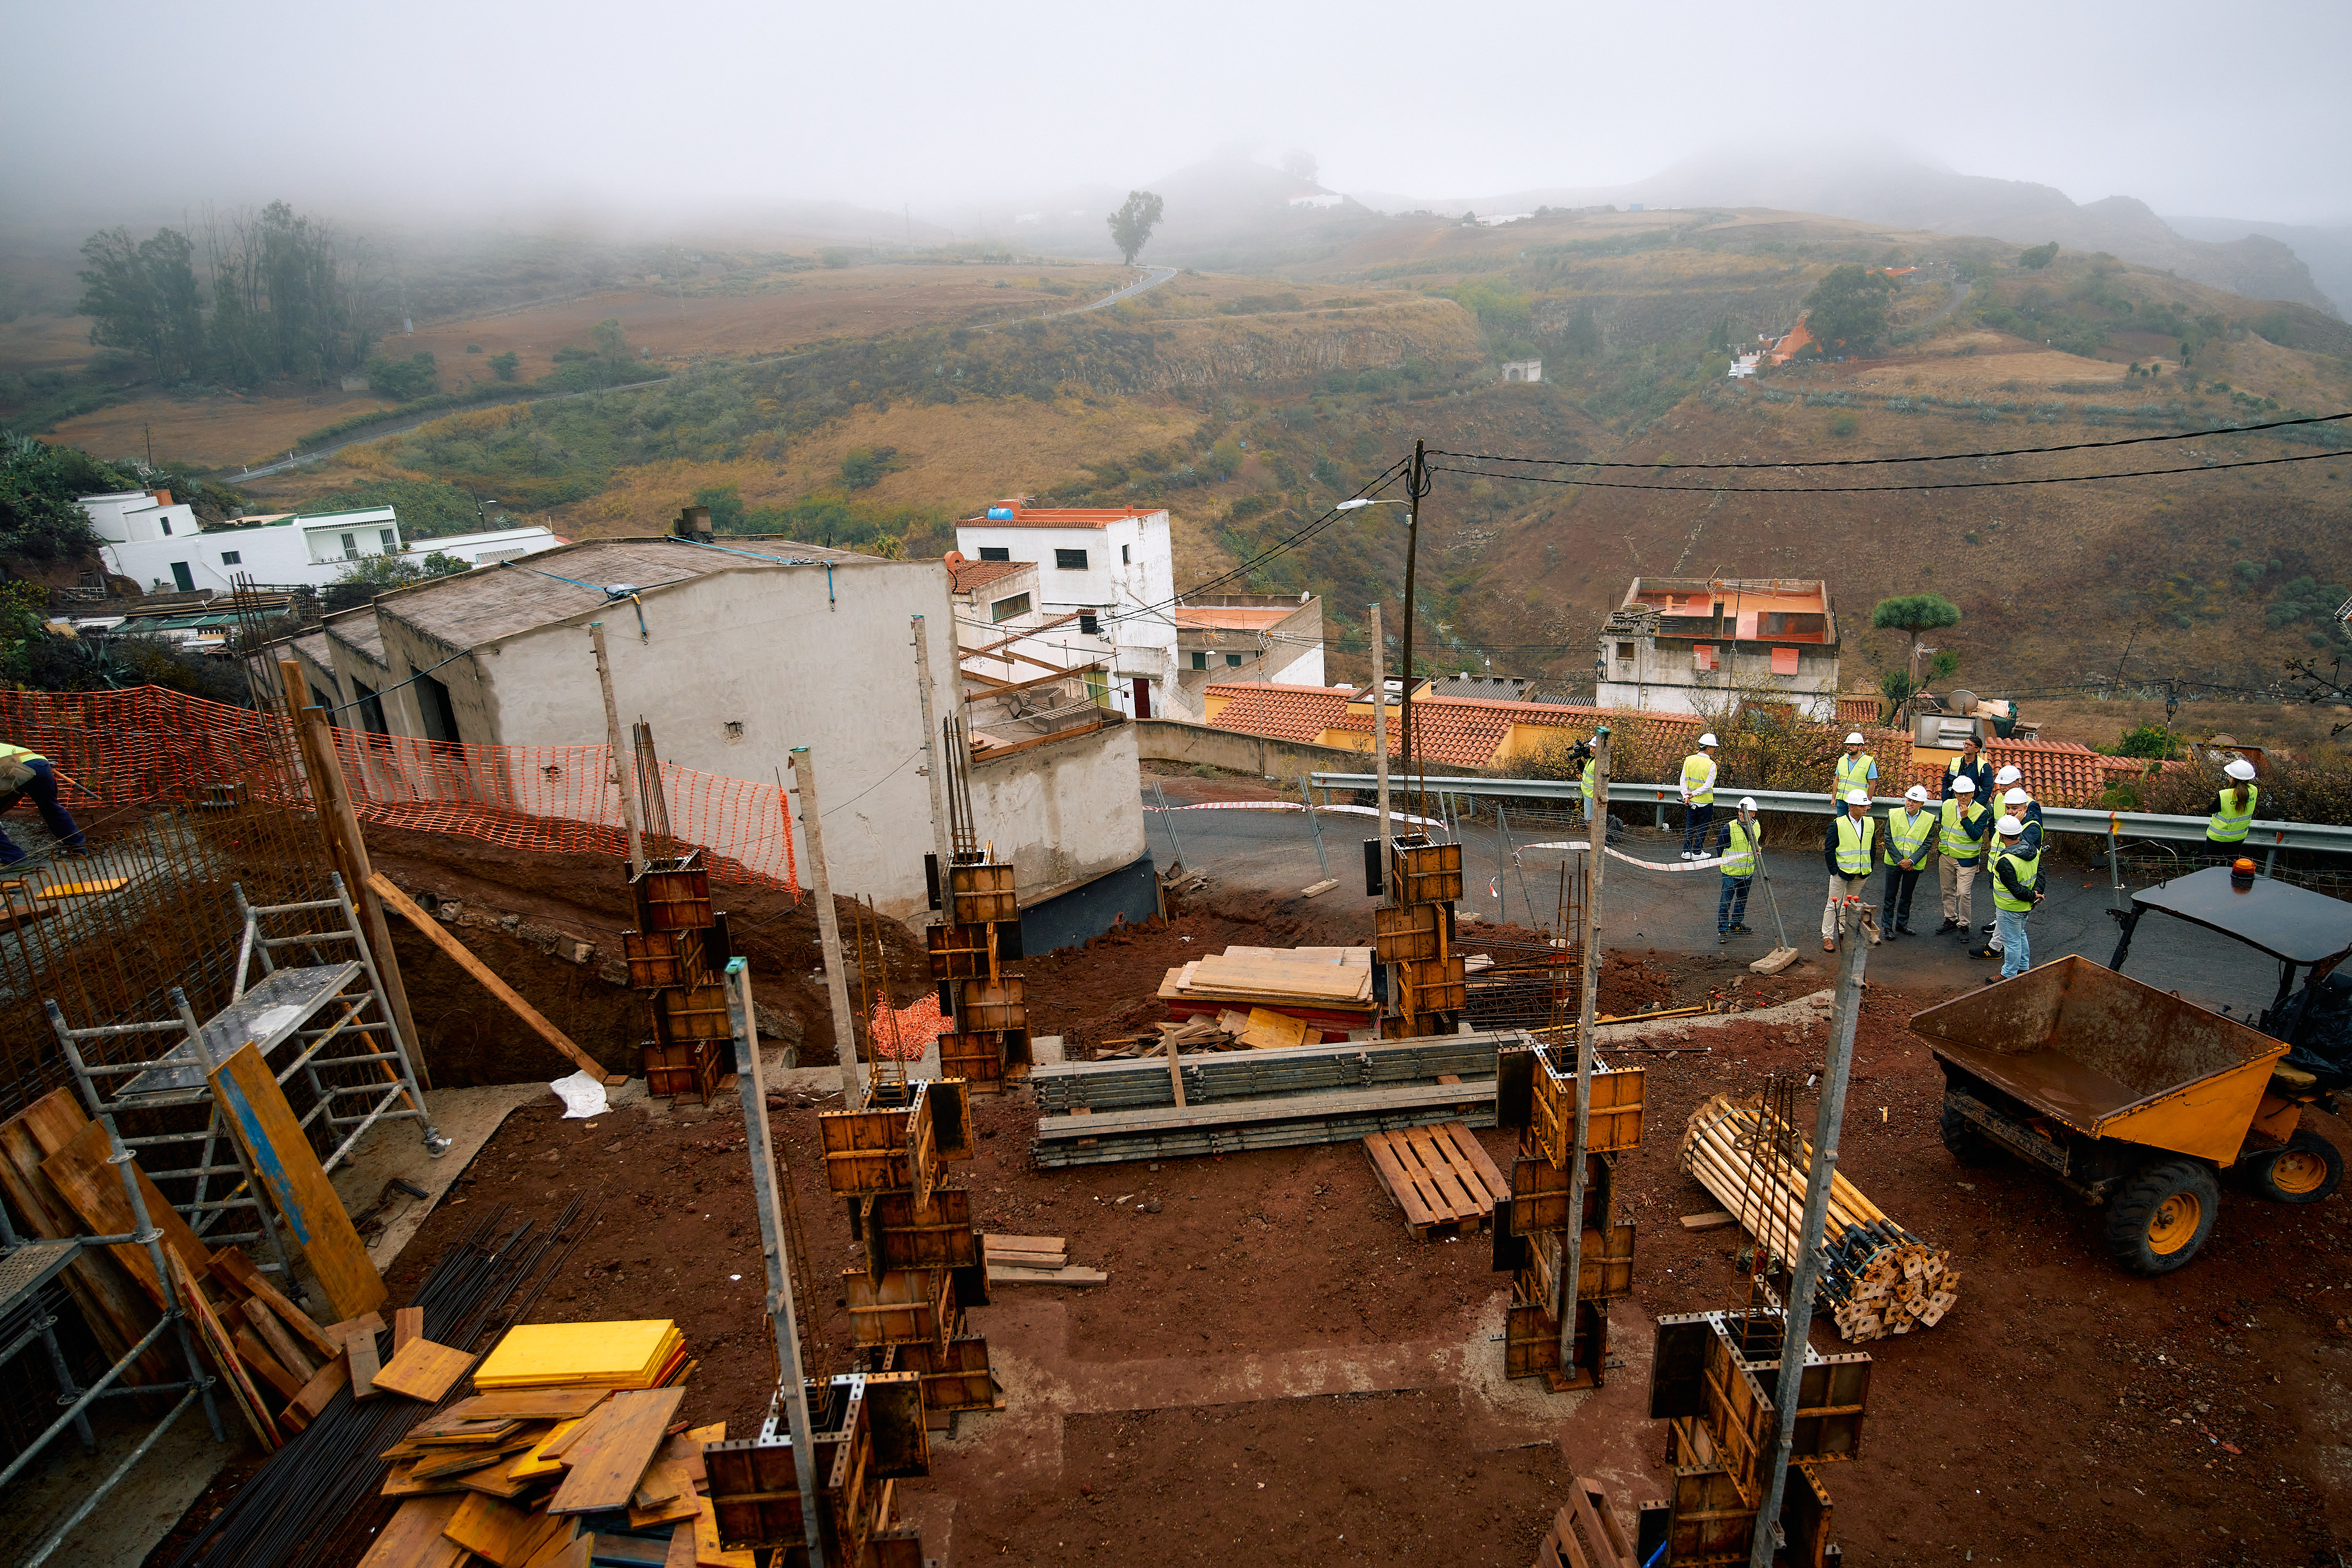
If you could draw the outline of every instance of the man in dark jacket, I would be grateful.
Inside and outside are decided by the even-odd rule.
[[[1975,796],[1979,803],[1990,803],[1992,798],[1991,765],[1984,758],[1980,743],[1975,735],[1971,734],[1963,738],[1960,755],[1948,765],[1942,779],[1941,800],[1953,798],[1957,779],[1965,776],[1973,781]]]
[[[1834,952],[1841,901],[1849,898],[1866,899],[1872,874],[1879,857],[1878,822],[1868,815],[1871,798],[1865,789],[1853,788],[1844,796],[1844,810],[1829,820],[1822,850],[1830,881],[1822,924],[1823,950]],[[1873,946],[1881,939],[1874,930],[1868,937]]]

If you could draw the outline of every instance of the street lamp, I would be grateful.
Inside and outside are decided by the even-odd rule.
[[[1412,660],[1414,612],[1414,569],[1417,551],[1417,500],[1426,494],[1427,486],[1421,444],[1417,442],[1408,483],[1409,498],[1379,500],[1368,497],[1356,497],[1339,503],[1336,510],[1355,510],[1378,505],[1400,505],[1407,507],[1407,557],[1401,642],[1400,761],[1409,775],[1412,766],[1412,729],[1410,696],[1414,675]],[[1383,694],[1375,694],[1376,701],[1385,701]]]

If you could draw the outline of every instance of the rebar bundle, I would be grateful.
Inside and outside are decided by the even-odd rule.
[[[1948,1249],[1934,1247],[1890,1218],[1842,1175],[1833,1172],[1816,1299],[1828,1305],[1843,1340],[1857,1343],[1934,1326],[1955,1303],[1960,1277]],[[1717,1094],[1693,1113],[1681,1146],[1680,1162],[1738,1220],[1759,1250],[1756,1272],[1763,1273],[1767,1258],[1784,1268],[1793,1260],[1799,1244],[1811,1144],[1778,1113],[1758,1103]]]

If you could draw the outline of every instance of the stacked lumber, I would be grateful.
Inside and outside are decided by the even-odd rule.
[[[1275,948],[1230,946],[1222,954],[1209,956],[1166,971],[1158,995],[1179,1018],[1194,1015],[1222,1016],[1239,1013],[1245,1020],[1255,1009],[1284,1016],[1330,1033],[1367,1027],[1375,1015],[1370,948],[1345,947]]]
[[[984,1235],[982,1239],[990,1283],[1038,1283],[1073,1285],[1089,1285],[1106,1282],[1108,1277],[1103,1270],[1070,1265],[1063,1238]]]
[[[1932,1327],[1955,1305],[1960,1276],[1948,1250],[1929,1244],[1888,1218],[1842,1174],[1832,1173],[1816,1303],[1828,1306],[1843,1341],[1862,1343]],[[1733,1214],[1754,1241],[1784,1269],[1793,1260],[1800,1247],[1811,1143],[1756,1103],[1717,1094],[1704,1103],[1690,1118],[1681,1149],[1681,1165]]]
[[[1272,1051],[1321,1043],[1323,1033],[1299,1018],[1258,1006],[1248,1010],[1226,1009],[1212,1017],[1204,1012],[1155,1023],[1153,1036],[1123,1038],[1108,1041],[1097,1053],[1097,1060],[1150,1057],[1191,1051]]]

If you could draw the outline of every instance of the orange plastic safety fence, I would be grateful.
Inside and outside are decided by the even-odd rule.
[[[923,1057],[937,1036],[952,1027],[941,1015],[936,992],[927,993],[904,1009],[893,1009],[886,998],[878,999],[869,1027],[869,1038],[875,1053],[893,1060],[914,1061]]]
[[[284,716],[214,703],[156,687],[102,693],[0,693],[0,741],[36,747],[68,783],[61,794],[68,807],[230,800],[237,796],[309,804],[309,789]],[[625,857],[626,832],[607,747],[500,747],[437,742],[338,728],[332,734],[355,810],[362,821],[421,831],[459,834],[525,851]],[[699,847],[714,881],[799,891],[787,797],[778,787],[660,764],[657,770],[626,770],[643,802],[640,820],[667,823],[667,834],[649,840],[649,853],[679,853]]]

